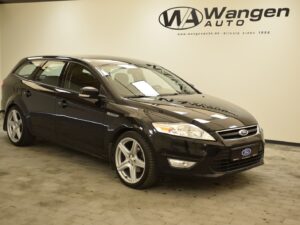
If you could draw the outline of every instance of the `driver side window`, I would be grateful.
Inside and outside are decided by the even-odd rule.
[[[100,85],[99,81],[96,78],[88,69],[81,65],[76,63],[71,63],[69,68],[67,77],[66,81],[64,85],[65,88],[76,92],[79,92],[81,88],[89,86],[90,87],[94,87],[98,89],[99,89]]]

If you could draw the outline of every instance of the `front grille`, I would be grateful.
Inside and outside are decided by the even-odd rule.
[[[229,139],[236,139],[249,136],[254,135],[258,133],[258,127],[257,125],[253,125],[253,126],[244,127],[232,129],[220,131],[217,131],[217,132],[222,138],[226,140]],[[242,130],[246,130],[248,133],[245,135],[241,135],[239,132]]]
[[[264,151],[262,145],[254,145],[256,146],[251,146],[252,150],[254,148],[258,148],[257,155],[247,158],[234,161],[231,158],[232,150],[223,150],[218,153],[212,165],[213,170],[219,172],[226,172],[244,168],[255,164],[260,162],[260,161],[263,157]],[[244,147],[239,147],[240,150],[248,147],[250,146],[246,146]]]

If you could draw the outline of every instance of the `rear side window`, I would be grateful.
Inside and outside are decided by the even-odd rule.
[[[63,69],[65,65],[65,62],[59,61],[49,61],[41,68],[41,72],[38,75],[36,79],[38,81],[42,83],[54,86],[57,86],[59,82],[60,75],[62,74]]]
[[[39,60],[35,60],[37,61],[29,61],[25,63],[18,68],[15,73],[20,76],[27,78],[31,78],[31,77],[33,74],[45,61]]]

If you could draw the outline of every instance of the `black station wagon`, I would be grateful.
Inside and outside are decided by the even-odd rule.
[[[86,153],[109,160],[115,169],[121,181],[132,188],[145,188],[155,184],[163,176],[167,174],[174,174],[204,176],[210,176],[214,177],[246,170],[263,164],[264,148],[264,140],[262,130],[253,116],[239,107],[228,102],[203,93],[190,84],[166,69],[156,64],[123,58],[105,57],[85,57],[41,56],[22,59],[3,82],[2,109],[5,113],[4,128],[7,132],[9,139],[15,145],[20,146],[32,144],[37,136],[45,138]]]

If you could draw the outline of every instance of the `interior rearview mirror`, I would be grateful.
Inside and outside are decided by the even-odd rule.
[[[79,97],[88,98],[98,98],[99,94],[99,90],[98,89],[94,87],[87,86],[80,89]]]

